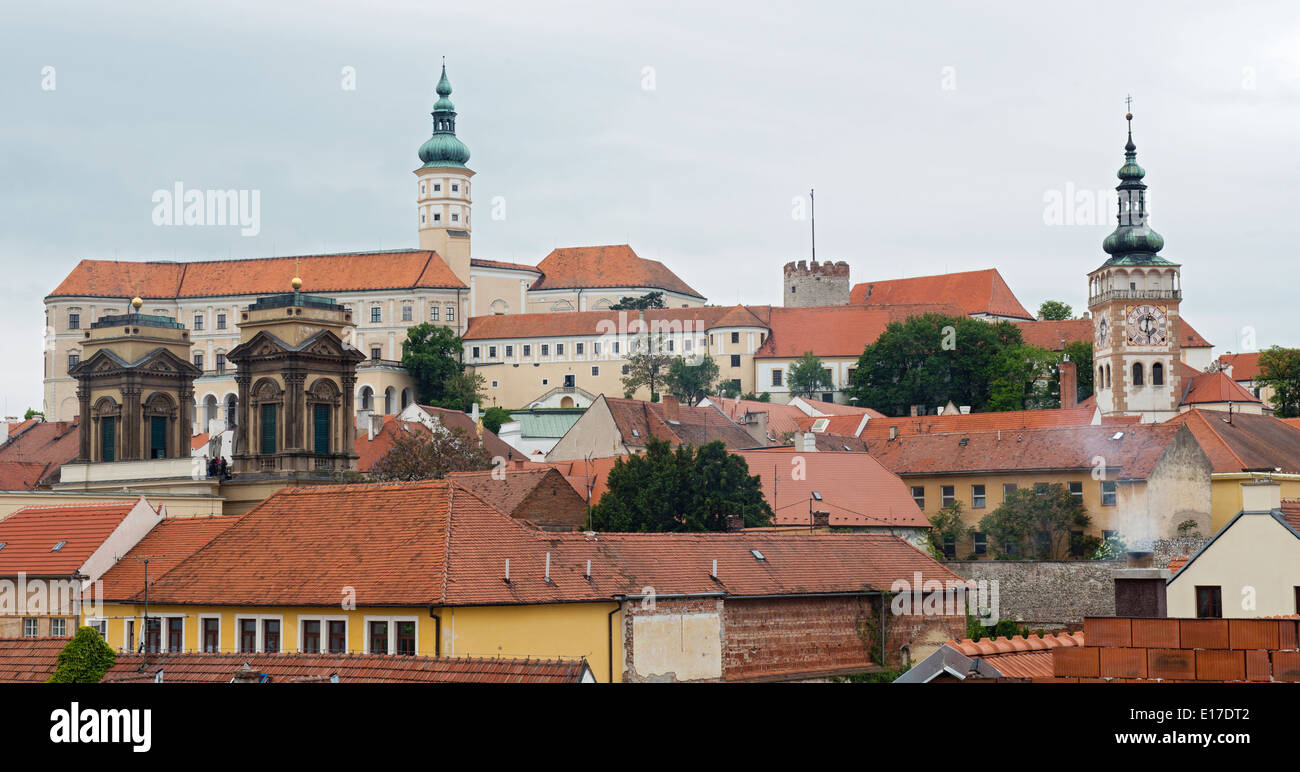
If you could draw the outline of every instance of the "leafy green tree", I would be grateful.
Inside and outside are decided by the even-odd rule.
[[[741,388],[737,380],[727,379],[720,382],[718,389],[719,396],[729,398],[736,398],[741,396]]]
[[[610,310],[631,310],[662,309],[666,307],[662,291],[654,291],[640,297],[626,296],[621,297],[619,302],[610,306]]]
[[[980,520],[979,530],[987,534],[989,544],[996,557],[1044,560],[1064,559],[1072,555],[1085,555],[1095,550],[1100,542],[1098,538],[1083,535],[1092,522],[1079,497],[1073,496],[1065,485],[1053,484],[1018,489],[1007,494],[1002,505]]]
[[[1260,373],[1255,380],[1260,387],[1270,387],[1274,390],[1271,402],[1274,408],[1274,416],[1280,418],[1300,417],[1300,349],[1292,348],[1285,348],[1275,345],[1261,352],[1258,360]]]
[[[770,525],[773,513],[763,495],[758,476],[749,474],[745,459],[727,452],[722,442],[711,442],[696,448],[685,443],[674,450],[666,441],[651,438],[644,454],[620,458],[608,474],[606,491],[592,512],[593,529],[617,532],[724,531],[728,515],[741,515],[747,527]]]
[[[1026,344],[1006,347],[993,362],[989,373],[992,378],[992,394],[985,408],[990,411],[1033,410],[1056,408],[1060,407],[1059,380],[1059,356],[1054,352]]]
[[[55,670],[48,683],[98,683],[115,661],[115,654],[97,630],[87,625],[79,628],[73,637],[59,653]]]
[[[1056,321],[1073,319],[1073,311],[1070,305],[1054,300],[1046,300],[1040,306],[1038,314],[1042,319]]]
[[[444,381],[442,398],[429,402],[434,406],[457,410],[464,412],[469,412],[475,403],[482,403],[485,399],[484,394],[485,380],[483,376],[469,370],[463,370],[450,376]]]
[[[1077,399],[1080,402],[1090,397],[1094,392],[1094,372],[1093,345],[1091,341],[1084,340],[1067,343],[1064,347],[1064,354],[1068,356],[1070,361],[1076,363],[1078,392]]]
[[[983,625],[978,617],[967,614],[967,632],[966,637],[972,640],[978,640],[984,638],[995,639],[999,637],[1028,636],[1031,632],[1025,627],[1017,624],[1010,620],[999,620],[995,625],[989,626]]]
[[[29,420],[33,418],[38,416],[44,418],[44,413],[33,408],[28,408],[24,415],[24,420]]]
[[[659,387],[663,385],[667,374],[663,371],[672,364],[675,356],[666,351],[662,339],[657,336],[651,340],[647,335],[629,340],[628,373],[621,379],[626,395],[631,397],[642,387],[649,388],[651,401],[657,401],[659,396]]]
[[[762,402],[767,403],[771,403],[771,394],[767,391],[757,394],[753,392],[747,392],[741,395],[740,398],[746,400]]]
[[[463,341],[450,328],[425,322],[409,328],[404,344],[401,363],[415,381],[417,398],[421,404],[440,405],[446,399],[449,379],[461,374],[465,368],[462,363]]]
[[[510,422],[514,419],[506,409],[494,406],[489,408],[483,412],[481,419],[483,427],[494,433],[498,433],[502,424]]]
[[[961,502],[955,500],[952,504],[941,509],[929,518],[930,522],[930,529],[926,536],[926,549],[937,560],[944,560],[949,559],[942,546],[949,540],[958,543],[969,536],[975,530],[965,523],[962,516],[963,506]]]
[[[714,391],[719,375],[719,368],[715,360],[706,353],[701,360],[694,363],[681,356],[675,357],[670,365],[665,381],[668,391],[679,399],[682,403],[693,405]]]
[[[428,434],[420,431],[399,434],[391,449],[372,466],[370,473],[371,479],[382,482],[442,479],[450,472],[486,470],[492,468],[492,457],[479,443],[478,438],[457,427],[443,427]]]
[[[937,406],[951,401],[958,405],[971,405],[975,411],[985,410],[992,393],[990,371],[1003,349],[1023,343],[1019,328],[1007,321],[991,323],[964,317],[951,317],[939,314],[924,314],[890,324],[875,342],[866,347],[851,377],[847,395],[856,398],[855,404],[871,407],[889,415],[906,415],[912,405]]]
[[[821,359],[811,351],[806,351],[803,356],[796,360],[791,366],[787,381],[791,395],[798,397],[812,397],[819,392],[830,390],[833,386],[831,379]]]

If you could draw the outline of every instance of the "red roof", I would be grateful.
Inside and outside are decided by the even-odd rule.
[[[1170,418],[1165,425],[1186,424],[1209,459],[1215,473],[1226,473],[1248,471],[1272,471],[1279,468],[1285,473],[1300,473],[1300,429],[1282,420],[1266,415],[1233,413],[1229,424],[1227,411],[1194,409]]]
[[[29,427],[37,423],[42,422],[43,418],[38,417],[27,419],[15,424],[9,424],[7,428],[7,434],[6,439],[20,434]],[[0,440],[1,445],[4,440]]]
[[[43,485],[47,484],[46,478],[50,473],[58,470],[57,466],[49,463],[13,461],[0,461],[0,490],[10,491],[35,490]]]
[[[447,477],[505,513],[541,526],[572,529],[587,524],[587,509],[585,495],[577,491],[560,471],[552,467],[520,460],[502,470],[452,472]]]
[[[597,505],[607,489],[608,474],[621,456],[616,456],[563,461],[533,462],[538,465],[553,468],[560,472],[583,500],[587,501],[589,495],[591,505]]]
[[[591,288],[640,288],[665,290],[702,299],[702,295],[689,286],[660,262],[638,257],[628,244],[603,246],[557,248],[539,263],[536,269],[544,274],[531,286],[533,290]]]
[[[340,683],[578,683],[588,668],[584,660],[545,660],[353,654],[311,654],[295,653],[261,654],[159,653],[148,654],[119,653],[102,682],[151,681],[160,669],[163,674],[163,683],[227,683],[246,665],[255,672],[269,676],[272,683],[317,682],[336,674]]]
[[[602,396],[609,409],[623,444],[631,446],[644,446],[650,438],[662,439],[674,445],[687,444],[698,446],[714,441],[722,441],[728,449],[747,448],[762,444],[720,410],[712,405],[701,407],[677,405],[675,399],[666,397],[662,402],[648,402],[640,400]]]
[[[1259,377],[1260,373],[1259,362],[1260,352],[1234,354],[1226,353],[1219,356],[1217,361],[1221,367],[1231,368],[1230,378],[1236,382],[1251,381]]]
[[[1085,645],[1084,632],[1040,635],[987,638],[976,640],[949,641],[946,645],[969,657],[978,657],[993,667],[1004,678],[1049,678],[1053,676],[1053,654],[1054,649],[1081,647]]]
[[[1261,403],[1260,399],[1256,397],[1227,375],[1220,371],[1199,373],[1186,379],[1184,383],[1184,394],[1180,404],[1187,405],[1233,402],[1238,403]]]
[[[472,258],[470,262],[472,267],[494,268],[499,269],[527,271],[540,274],[542,272],[535,266],[511,262]]]
[[[755,358],[796,358],[810,351],[820,357],[859,357],[867,345],[874,343],[891,323],[902,322],[911,317],[931,313],[959,317],[963,315],[961,307],[950,303],[931,302],[904,305],[872,306],[852,305],[790,308],[772,307],[770,315],[770,334],[756,352]]]
[[[364,427],[358,429],[354,442],[354,449],[359,456],[357,470],[363,473],[369,473],[376,462],[392,449],[398,437],[407,431],[425,437],[430,436],[430,429],[421,422],[399,420],[397,414],[383,415],[383,425],[372,440]],[[441,422],[443,426],[459,429],[471,437],[480,437],[483,447],[494,457],[512,458],[520,453],[484,427],[480,430],[469,415],[460,411],[421,405],[421,409]]]
[[[867,453],[803,453],[788,450],[781,452],[772,451],[742,452],[736,454],[745,459],[751,474],[760,476],[764,496],[774,511],[774,525],[810,525],[810,513],[813,509],[829,512],[831,526],[887,526],[928,527],[929,522],[912,497],[906,484]],[[814,490],[823,498],[820,502],[811,500]]]
[[[1095,456],[1105,457],[1108,468],[1120,470],[1117,479],[1145,479],[1169,446],[1180,427],[1168,424],[1143,424],[1125,427],[1088,426],[996,431],[976,431],[902,436],[895,440],[872,438],[867,441],[872,453],[886,468],[901,476],[955,473],[1066,470],[1088,470],[1093,468]]]
[[[1094,406],[1080,406],[1074,408],[996,412],[889,418],[869,421],[861,436],[872,438],[888,438],[891,428],[896,428],[898,435],[907,435],[998,430],[1010,431],[1023,429],[1080,426],[1092,425],[1097,412]]]
[[[20,434],[12,435],[8,441],[0,445],[0,462],[9,461],[16,461],[51,464],[57,467],[74,460],[79,452],[79,436],[77,420],[54,422],[37,422],[29,426]]]
[[[144,537],[101,577],[102,587],[101,598],[105,600],[121,600],[131,598],[143,589],[145,570],[144,560],[148,559],[151,585],[160,577],[238,521],[239,516],[212,516],[208,517],[178,517],[162,519]]]
[[[1292,529],[1300,533],[1300,500],[1288,499],[1284,499],[1281,503],[1281,510],[1283,517]]]
[[[424,250],[399,250],[395,251],[173,263],[82,260],[49,296],[99,297],[128,299],[137,295],[147,299],[165,299],[282,293],[289,290],[289,279],[299,275],[303,280],[303,293],[416,288],[456,288],[465,286],[435,252]]]
[[[1069,320],[1049,320],[1017,321],[1013,322],[1021,331],[1023,341],[1027,344],[1054,351],[1062,351],[1065,344],[1076,342],[1092,342],[1094,338],[1094,322],[1090,319],[1071,319]],[[1183,318],[1179,317],[1177,321],[1181,346],[1185,348],[1210,347],[1210,343],[1187,323]]]
[[[448,606],[545,603],[607,600],[652,586],[660,594],[725,592],[746,595],[886,590],[894,580],[920,571],[924,579],[957,580],[956,575],[899,538],[881,534],[741,533],[715,534],[596,534],[544,532],[520,523],[448,480],[417,483],[323,486],[278,491],[207,545],[160,578],[150,591],[151,602],[166,604],[336,606],[339,586],[351,586],[358,606]],[[712,560],[718,560],[718,579],[711,578]],[[510,582],[505,582],[505,560],[510,559]],[[549,582],[544,572],[550,555]]]
[[[0,638],[0,683],[46,683],[56,670],[58,655],[72,638],[68,637],[40,637],[38,638]]]
[[[960,306],[966,315],[982,314],[1030,319],[1035,317],[1021,305],[996,269],[981,270],[863,283],[852,287],[850,302],[855,304],[954,303]]]
[[[803,411],[792,405],[714,396],[709,396],[708,400],[731,419],[739,423],[751,414],[765,413],[767,417],[767,430],[770,437],[779,438],[791,432],[800,431],[796,421],[806,415]]]
[[[866,407],[813,400],[798,399],[815,411],[828,416],[839,415],[852,415],[859,416],[866,415],[872,418],[882,418],[886,416],[876,410]]]
[[[0,575],[67,576],[76,573],[111,534],[136,504],[91,504],[60,506],[33,506],[22,508],[0,522]],[[62,541],[63,547],[53,550]]]
[[[638,311],[619,311],[602,310],[558,313],[505,314],[470,317],[464,340],[496,340],[522,338],[572,336],[598,336],[604,334],[633,334],[639,331],[633,326],[642,318]],[[666,335],[670,331],[684,331],[687,324],[696,333],[723,326],[725,320],[729,326],[745,326],[742,321],[756,328],[766,329],[771,308],[766,306],[737,306],[731,307],[708,306],[695,308],[646,309],[643,317],[649,333],[658,332],[660,325]]]

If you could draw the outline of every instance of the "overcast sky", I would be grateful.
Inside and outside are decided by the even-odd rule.
[[[809,255],[808,221],[794,218],[794,200],[816,187],[818,258],[849,261],[854,282],[996,267],[1028,309],[1051,297],[1085,308],[1087,272],[1104,261],[1101,244],[1114,215],[1051,217],[1053,195],[1079,194],[1083,214],[1115,185],[1124,142],[1124,97],[1132,93],[1139,161],[1148,170],[1153,227],[1167,239],[1163,256],[1183,265],[1184,316],[1221,351],[1242,351],[1241,328],[1255,329],[1257,346],[1300,344],[1294,322],[1300,115],[1300,13],[1293,3],[1069,3],[924,3],[636,4],[360,2],[224,2],[216,3],[8,3],[0,13],[0,264],[4,267],[0,384],[6,414],[41,405],[43,299],[81,258],[194,260],[412,247],[417,241],[413,198],[417,148],[428,136],[439,64],[444,54],[475,179],[474,257],[536,263],[556,246],[630,243],[641,256],[661,260],[714,303],[781,303],[781,265]],[[154,224],[152,195],[179,182],[187,188],[260,191],[260,233],[243,237],[238,227],[161,227]],[[504,219],[492,219],[492,201],[504,202]],[[345,88],[345,67],[355,72],[355,89]]]

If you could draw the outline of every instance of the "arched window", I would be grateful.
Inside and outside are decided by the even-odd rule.
[[[1098,365],[1097,383],[1098,387],[1103,388],[1105,387],[1105,373],[1104,366]]]
[[[1164,385],[1163,366],[1161,363],[1156,363],[1152,365],[1151,374],[1152,385],[1156,386],[1160,386]]]
[[[413,402],[413,390],[409,387],[402,390],[401,395],[401,408],[404,409]]]
[[[390,386],[385,390],[384,413],[386,415],[391,414],[395,412],[394,408],[395,396],[395,389]]]
[[[226,405],[226,419],[227,429],[232,429],[237,425],[238,403],[238,398],[236,394],[231,394],[226,397],[225,403]]]
[[[1106,366],[1105,381],[1105,386],[1109,389],[1112,385],[1112,374],[1111,367],[1108,363]]]
[[[1142,363],[1138,362],[1133,364],[1132,369],[1132,385],[1137,386],[1144,386],[1144,369]]]
[[[364,410],[373,410],[373,403],[374,393],[372,388],[368,385],[361,388],[360,399],[360,407]]]

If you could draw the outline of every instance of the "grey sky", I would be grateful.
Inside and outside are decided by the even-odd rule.
[[[1086,272],[1103,262],[1100,241],[1114,224],[1110,210],[1094,225],[1046,225],[1044,199],[1049,190],[1111,191],[1122,159],[1124,95],[1134,95],[1135,139],[1151,190],[1152,224],[1167,240],[1162,255],[1183,265],[1184,315],[1221,350],[1240,350],[1239,329],[1252,326],[1259,346],[1297,343],[1291,251],[1300,234],[1295,208],[1300,118],[1300,25],[1295,4],[1089,3],[1046,8],[1044,3],[735,4],[641,3],[620,8],[560,3],[227,3],[30,3],[0,11],[0,261],[6,279],[0,304],[0,391],[8,414],[41,404],[42,299],[81,258],[188,260],[413,247],[415,150],[427,137],[440,57],[446,54],[461,137],[473,152],[476,257],[535,263],[556,246],[622,243],[666,264],[715,303],[780,303],[780,265],[808,254],[808,223],[791,218],[792,200],[817,187],[818,257],[850,261],[853,282],[996,266],[1029,309],[1048,297],[1085,307]],[[151,193],[181,181],[188,187],[261,190],[261,233],[243,238],[236,227],[155,227]],[[345,65],[356,68],[356,91],[340,88]],[[506,219],[491,220],[490,201],[504,196]],[[41,90],[45,66],[55,67],[56,90]],[[653,68],[654,90],[644,90],[645,67]]]

